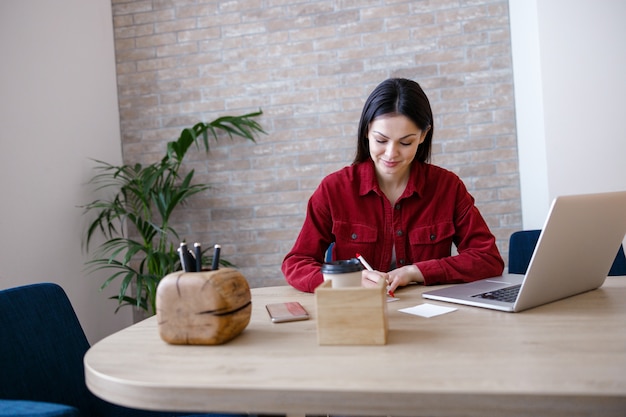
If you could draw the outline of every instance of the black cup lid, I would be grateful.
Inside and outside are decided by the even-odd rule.
[[[356,258],[352,258],[347,260],[340,260],[334,261],[327,263],[322,264],[321,269],[321,273],[331,274],[335,274],[355,272],[360,271],[364,269],[362,263]]]

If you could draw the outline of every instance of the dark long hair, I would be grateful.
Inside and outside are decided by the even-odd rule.
[[[423,142],[417,149],[414,160],[421,162],[430,162],[432,139],[434,129],[432,111],[428,98],[418,83],[411,80],[399,78],[392,78],[384,81],[375,88],[366,101],[362,111],[358,129],[356,156],[353,163],[364,162],[370,158],[369,146],[367,137],[370,124],[375,118],[385,115],[403,115],[409,118],[419,128],[423,131],[429,129]]]

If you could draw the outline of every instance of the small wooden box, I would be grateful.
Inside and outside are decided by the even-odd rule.
[[[386,293],[386,285],[382,280],[377,288],[354,287],[344,288],[331,288],[331,281],[326,281],[315,290],[315,295],[317,314],[317,321],[318,343],[322,345],[383,345],[387,343],[388,325]]]

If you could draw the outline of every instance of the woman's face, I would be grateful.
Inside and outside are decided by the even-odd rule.
[[[401,180],[408,174],[419,145],[424,141],[427,131],[423,131],[413,123],[411,119],[403,115],[394,114],[379,116],[370,123],[368,131],[368,138],[370,154],[376,168],[378,175],[391,180]]]

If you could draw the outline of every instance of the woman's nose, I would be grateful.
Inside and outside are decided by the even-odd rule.
[[[394,156],[396,151],[396,147],[394,143],[392,142],[388,142],[386,147],[385,152],[386,156],[391,157],[393,157]]]

